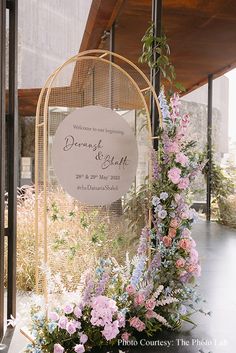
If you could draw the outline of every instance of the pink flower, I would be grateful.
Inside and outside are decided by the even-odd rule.
[[[165,246],[167,247],[171,246],[172,242],[172,239],[170,237],[166,236],[164,236],[162,240]]]
[[[176,267],[179,268],[183,268],[185,265],[186,261],[182,258],[181,258],[177,260],[176,263]]]
[[[156,301],[154,299],[150,299],[146,301],[145,306],[147,310],[151,310],[151,311],[155,308],[156,304]]]
[[[177,154],[175,160],[176,162],[182,164],[180,165],[185,166],[187,165],[189,161],[188,157],[184,155],[185,154],[181,152]]]
[[[145,300],[145,298],[144,294],[140,293],[139,293],[135,296],[134,300],[134,304],[137,306],[143,305]]]
[[[66,326],[68,322],[68,320],[65,316],[61,316],[63,317],[60,317],[58,324],[58,327],[62,329],[66,329]]]
[[[190,119],[189,115],[187,114],[186,114],[182,117],[181,121],[181,125],[184,129],[185,128],[189,125]]]
[[[73,312],[73,305],[71,304],[67,304],[64,308],[64,310],[65,314],[69,314]]]
[[[54,349],[53,353],[64,353],[64,348],[58,343],[56,344],[54,344]]]
[[[190,251],[190,250],[192,247],[191,240],[189,239],[184,238],[180,240],[178,244],[180,248],[184,249],[182,250]]]
[[[179,151],[179,147],[177,142],[173,141],[174,142],[169,141],[164,145],[164,149],[166,153],[178,153]]]
[[[175,228],[169,228],[168,237],[174,238],[176,236],[176,232],[177,232]]]
[[[146,325],[137,317],[133,317],[130,321],[130,326],[135,328],[137,331],[142,332],[144,329],[145,331]]]
[[[201,275],[201,266],[198,264],[191,264],[188,268],[188,272],[193,274],[194,275],[198,277]]]
[[[112,322],[113,315],[118,312],[117,311],[118,309],[115,301],[105,296],[100,295],[92,299],[92,303],[91,305],[92,309],[91,314],[91,318],[90,320],[93,326],[104,326],[109,323]]]
[[[58,321],[59,319],[59,315],[55,312],[50,312],[49,315],[49,319],[51,319],[53,321]]]
[[[115,320],[115,321],[109,324],[105,325],[104,330],[102,332],[103,336],[105,337],[107,341],[114,339],[119,333],[118,324],[118,320]]]
[[[184,190],[188,188],[190,181],[189,183],[189,178],[187,177],[183,178],[180,178],[179,182],[178,183],[178,188],[182,190]]]
[[[196,249],[192,248],[190,251],[190,260],[191,264],[197,264],[198,262],[198,253]]]
[[[189,211],[185,211],[183,212],[182,212],[180,216],[181,216],[182,219],[189,219]]]
[[[150,319],[155,317],[156,315],[156,313],[152,310],[148,310],[145,316],[146,316],[147,319]]]
[[[119,325],[120,329],[121,327],[125,327],[125,321],[126,323],[125,317],[126,316],[120,313],[118,313],[117,318]]]
[[[125,342],[129,341],[129,336],[130,338],[131,334],[127,332],[124,332],[121,336],[122,340],[127,341]]]
[[[171,168],[168,172],[168,176],[169,180],[173,182],[174,184],[178,184],[180,179],[181,171],[179,168],[175,167],[173,168]]]
[[[77,318],[81,318],[82,314],[82,311],[81,310],[77,305],[74,309],[74,314]]]
[[[81,344],[85,344],[88,340],[88,336],[85,334],[81,334],[80,338],[80,342]]]
[[[136,291],[135,287],[130,284],[128,286],[127,284],[126,291],[129,295],[133,295]]]
[[[82,344],[76,344],[75,348],[74,346],[74,351],[77,353],[84,353],[85,351],[84,345]]]
[[[67,332],[71,335],[75,333],[76,331],[76,324],[74,322],[70,321],[69,321],[66,326],[66,328]]]
[[[179,224],[178,220],[175,218],[173,219],[172,219],[170,223],[170,227],[174,228],[178,228]]]

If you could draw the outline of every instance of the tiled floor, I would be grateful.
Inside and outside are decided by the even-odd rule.
[[[236,231],[219,225],[215,223],[200,222],[194,226],[193,234],[196,241],[201,258],[202,268],[202,276],[200,282],[200,290],[203,296],[207,301],[207,308],[213,312],[212,316],[208,317],[198,314],[194,317],[194,321],[198,324],[197,328],[190,330],[190,326],[187,326],[178,333],[170,333],[160,334],[148,343],[154,346],[147,346],[143,340],[144,347],[133,347],[132,352],[163,353],[161,352],[176,353],[193,353],[198,352],[211,353],[232,353],[236,351],[236,256]],[[28,342],[19,332],[19,327],[17,327],[10,346],[9,353],[19,353]]]

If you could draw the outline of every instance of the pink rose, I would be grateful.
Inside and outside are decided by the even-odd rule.
[[[65,315],[66,314],[71,314],[73,311],[73,305],[71,304],[67,304],[64,308]]]
[[[172,239],[170,237],[166,236],[164,236],[162,240],[165,246],[167,247],[171,246],[172,242]]]
[[[84,334],[81,334],[80,338],[80,342],[81,344],[85,344],[88,340],[88,336],[87,335],[83,333]]]
[[[77,353],[84,353],[85,351],[84,345],[82,344],[76,344],[75,348],[74,346],[74,351]]]
[[[150,311],[154,310],[154,309],[156,305],[156,301],[154,299],[151,299],[147,300],[145,304],[145,308],[148,310],[152,310]]]
[[[180,240],[178,244],[180,248],[184,249],[182,250],[190,251],[192,247],[191,240],[189,239],[184,238]]]
[[[189,160],[189,158],[188,157],[184,155],[185,154],[181,152],[177,154],[175,159],[178,164],[179,162],[182,166],[186,166],[188,164]]]
[[[189,179],[188,177],[183,177],[185,178],[180,178],[178,184],[178,188],[182,190],[184,190],[188,188],[189,184],[190,184]]]
[[[175,228],[169,228],[168,237],[174,238],[176,236],[176,232],[177,232]]]
[[[152,310],[148,310],[145,316],[146,316],[147,319],[150,319],[155,317],[156,315],[156,313]]]
[[[66,329],[66,326],[68,322],[68,320],[65,316],[61,316],[63,317],[60,317],[58,324],[58,327],[62,329]]]
[[[69,321],[66,326],[66,328],[67,332],[71,335],[75,333],[76,331],[76,326],[74,322],[70,321]]]
[[[81,310],[77,305],[74,309],[74,314],[77,318],[81,318],[82,314],[82,311]]]
[[[146,326],[145,323],[144,323],[137,317],[133,317],[130,321],[130,326],[135,328],[137,331],[142,332],[144,329],[145,331]]]
[[[172,219],[170,223],[170,227],[174,228],[178,228],[179,224],[178,220],[175,218],[173,219]]]
[[[64,348],[58,343],[56,344],[54,344],[54,349],[53,353],[64,353]]]
[[[201,266],[198,264],[191,264],[188,268],[188,272],[193,274],[194,275],[198,277],[201,275]]]
[[[178,184],[180,180],[181,170],[179,168],[175,167],[173,168],[171,168],[168,172],[168,176],[169,180],[173,182],[174,184]]]
[[[134,304],[137,306],[143,305],[145,300],[145,298],[144,294],[140,293],[139,293],[135,296],[134,300]]]
[[[124,332],[121,337],[122,339],[123,340],[127,342],[128,340],[129,342],[129,336],[130,338],[131,334],[127,332]]]
[[[49,319],[51,319],[53,321],[58,321],[59,319],[59,315],[55,312],[50,312],[49,315]]]
[[[182,258],[181,258],[177,260],[176,263],[176,267],[179,268],[183,268],[185,265],[186,261]]]
[[[130,284],[128,286],[127,284],[126,291],[129,295],[131,295],[135,294],[136,290],[135,287]]]

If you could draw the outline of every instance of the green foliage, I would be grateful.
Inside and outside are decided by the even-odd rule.
[[[154,36],[154,24],[152,23],[146,32],[142,39],[143,47],[142,55],[139,59],[140,63],[145,63],[151,68],[156,68],[161,74],[164,80],[168,81],[169,91],[169,95],[172,95],[174,90],[185,91],[184,87],[181,83],[176,81],[176,74],[175,69],[169,58],[170,56],[170,48],[168,44],[166,35],[164,34],[159,37]]]

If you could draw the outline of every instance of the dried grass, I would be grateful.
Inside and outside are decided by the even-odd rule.
[[[135,235],[128,230],[127,222],[123,215],[119,215],[103,208],[85,208],[62,192],[60,190],[48,193],[48,250],[49,266],[53,273],[61,273],[62,278],[68,289],[74,289],[77,285],[82,273],[87,269],[95,266],[97,259],[101,257],[115,256],[118,261],[123,261],[126,252],[134,253],[137,243]],[[17,235],[17,289],[26,291],[33,290],[35,286],[35,245],[34,222],[35,216],[34,212],[35,202],[34,194],[32,190],[28,189],[25,196],[19,200],[17,212],[18,216]],[[43,247],[41,242],[40,253],[40,258],[43,259]],[[42,196],[40,196],[39,200],[41,205]],[[39,224],[39,229],[42,229],[42,224]]]

